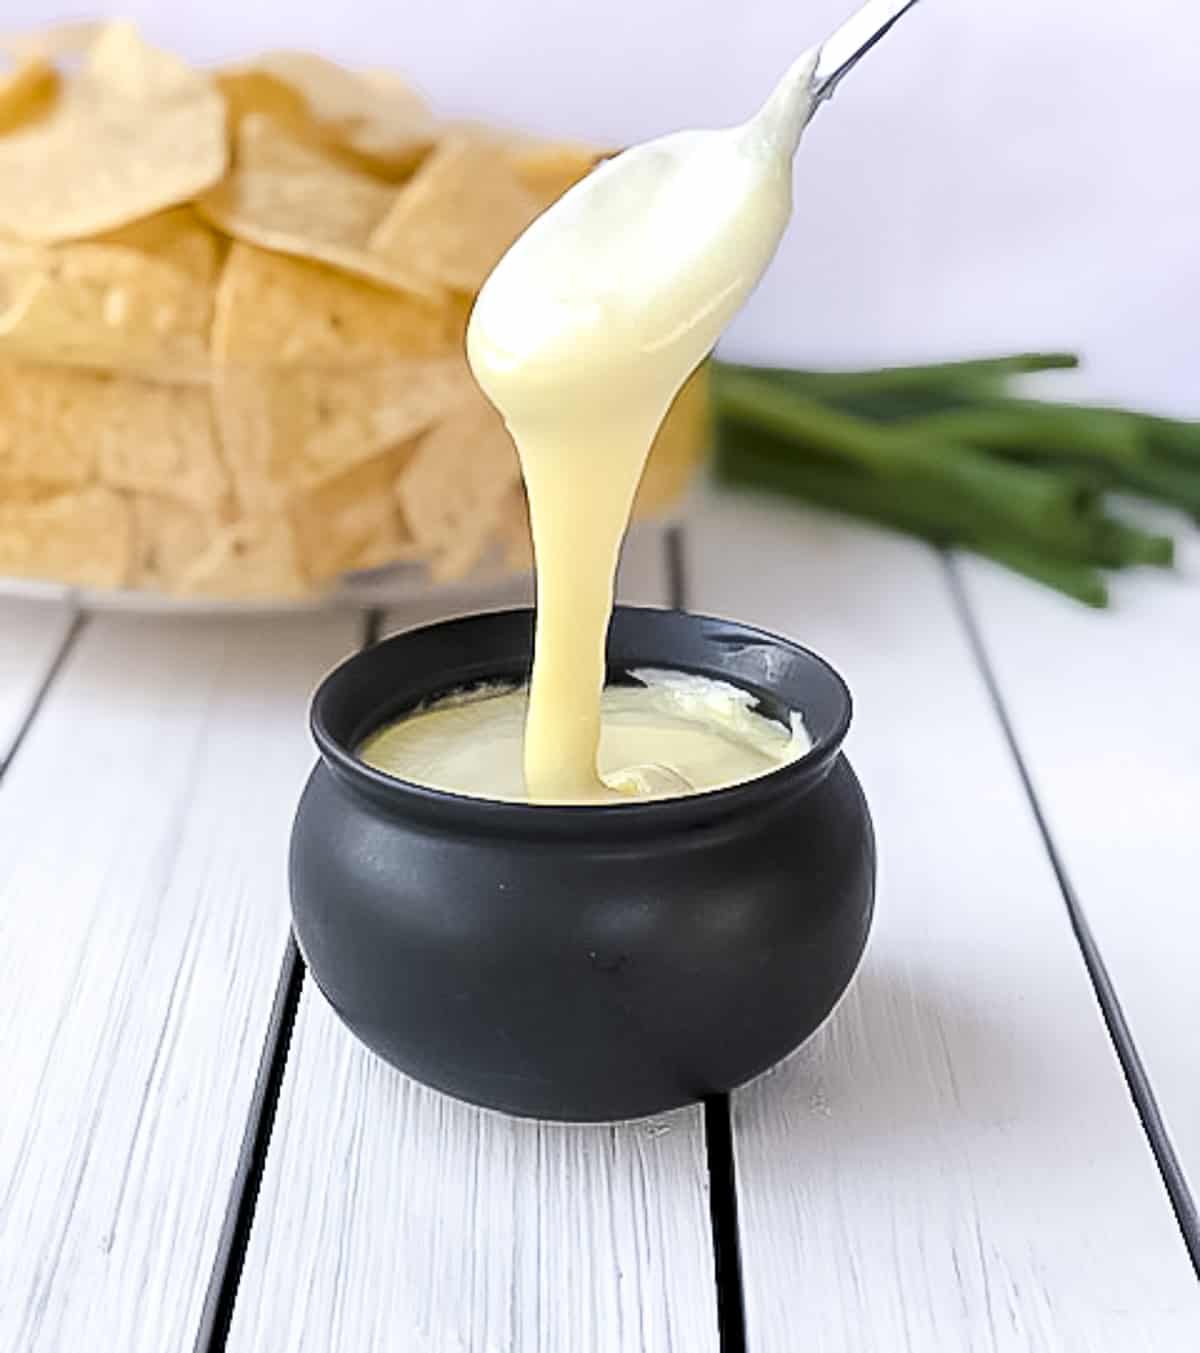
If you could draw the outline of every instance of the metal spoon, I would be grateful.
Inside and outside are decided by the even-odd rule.
[[[831,97],[840,80],[918,0],[869,0],[866,4],[829,37],[820,48],[810,87],[813,111],[824,101]]]
[[[760,110],[742,129],[752,135],[765,135],[769,141],[795,152],[803,131],[820,105],[830,98],[841,79],[918,0],[870,0],[821,45],[802,54],[786,72]]]

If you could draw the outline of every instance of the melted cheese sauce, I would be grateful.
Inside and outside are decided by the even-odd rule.
[[[722,787],[758,777],[800,757],[812,744],[798,716],[793,716],[791,730],[754,712],[754,696],[732,685],[680,673],[641,671],[633,674],[642,685],[608,686],[600,702],[601,730],[595,767],[602,787],[598,794],[590,785],[582,796],[555,797],[554,802],[665,798]],[[522,761],[530,691],[492,686],[451,695],[370,735],[358,752],[368,764],[410,782],[466,796],[522,802],[528,800]]]
[[[524,711],[523,789],[533,801],[573,802],[610,797],[615,783],[642,795],[636,775],[623,780],[613,769],[614,742],[603,733],[605,718],[615,716],[623,695],[604,694],[605,648],[619,550],[651,440],[677,392],[751,292],[774,255],[792,209],[791,160],[812,108],[813,53],[795,63],[763,109],[747,123],[727,130],[682,132],[632,148],[598,168],[533,223],[501,260],[480,291],[466,334],[469,362],[481,387],[503,415],[518,447],[530,505],[537,574],[537,639],[527,708],[513,696],[511,718]],[[618,740],[632,767],[654,761],[651,751],[665,744],[648,715]],[[742,751],[729,747],[727,783],[743,777]],[[707,764],[699,789],[721,780],[719,769]],[[499,735],[480,726],[458,734],[473,739]]]

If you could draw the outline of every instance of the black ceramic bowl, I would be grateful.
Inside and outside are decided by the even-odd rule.
[[[800,709],[815,745],[801,760],[749,783],[685,798],[650,803],[571,807],[528,806],[466,798],[411,785],[364,765],[354,750],[374,728],[432,696],[481,681],[525,678],[530,665],[533,618],[529,610],[476,615],[398,635],[347,660],[326,679],[313,700],[312,727],[321,755],[298,807],[291,846],[290,879],[295,931],[310,972],[341,1018],[367,1045],[408,1075],[457,1097],[519,1115],[558,1120],[615,1120],[652,1114],[739,1085],[777,1062],[820,1026],[850,981],[865,944],[873,905],[874,846],[866,803],[840,747],[851,716],[845,684],[823,660],[797,645],[740,624],[677,612],[617,608],[608,647],[611,680],[639,667],[668,667],[730,681],[754,692],[769,715]]]

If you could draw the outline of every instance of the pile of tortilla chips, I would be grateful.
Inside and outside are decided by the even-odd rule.
[[[309,54],[274,53],[237,67],[200,72],[147,45],[128,23],[78,25],[8,44],[9,70],[0,72],[0,573],[83,585],[238,598],[289,598],[320,593],[346,573],[409,560],[437,580],[463,577],[487,560],[525,568],[530,557],[525,503],[514,449],[499,418],[473,383],[462,352],[466,318],[479,284],[519,231],[603,157],[579,145],[538,141],[471,125],[437,122],[416,94],[390,74],[348,72]],[[685,486],[706,442],[706,396],[697,378],[683,390],[652,452],[638,505],[643,513],[667,506]]]

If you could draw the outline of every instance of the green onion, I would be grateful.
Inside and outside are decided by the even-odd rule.
[[[898,424],[906,433],[942,442],[958,442],[987,451],[1020,457],[1071,456],[1121,467],[1140,460],[1147,454],[1145,435],[1138,419],[1133,414],[1083,406],[1067,406],[1022,399],[1011,399],[933,413]]]
[[[1003,461],[963,445],[940,446],[927,438],[884,426],[878,426],[831,409],[758,378],[743,374],[727,374],[713,384],[718,414],[736,425],[773,435],[784,448],[854,465],[884,478],[914,477],[927,488],[936,484],[949,504],[996,534],[1038,537],[1066,531],[1095,496],[1083,483],[1068,476]]]
[[[1190,463],[1200,469],[1200,421],[1179,420],[1139,413],[1138,418],[1144,429],[1151,451],[1155,455]]]
[[[971,546],[975,551],[1013,570],[1095,608],[1107,608],[1109,598],[1107,586],[1101,575],[1093,568],[1040,555],[1022,546],[997,542],[976,542]]]
[[[1007,356],[928,364],[886,367],[871,370],[825,371],[719,363],[724,371],[739,372],[781,381],[813,397],[834,397],[866,393],[877,394],[949,389],[976,386],[993,386],[1015,376],[1055,369],[1072,369],[1080,365],[1077,354],[1062,352],[1041,353],[1031,352]]]
[[[1029,542],[1010,542],[995,538],[970,517],[947,509],[914,485],[905,491],[856,473],[809,461],[788,462],[741,448],[736,453],[723,448],[717,460],[718,476],[731,483],[798,498],[922,538],[938,546],[957,544],[997,560],[1090,605],[1105,606],[1108,594],[1102,578],[1086,560],[1070,556],[1078,541],[1065,537],[1041,549]]]
[[[1032,352],[1000,357],[859,371],[820,371],[714,363],[712,385],[718,436],[718,473],[727,480],[857,515],[941,545],[959,544],[1093,606],[1106,605],[1107,587],[1098,569],[1173,564],[1173,540],[1105,515],[1102,496],[1111,489],[1128,489],[1200,515],[1200,423],[1114,408],[1030,399],[1009,393],[1014,377],[1078,365],[1074,354]]]

